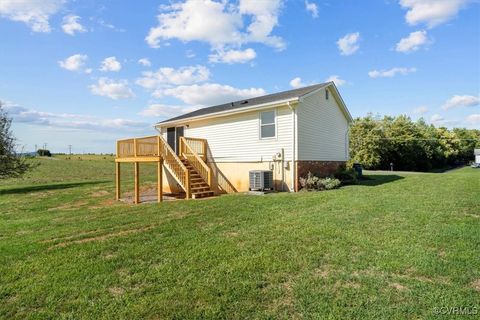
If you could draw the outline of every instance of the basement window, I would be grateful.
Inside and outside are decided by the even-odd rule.
[[[260,117],[260,137],[261,139],[270,138],[274,138],[276,135],[276,129],[275,112],[276,111],[273,110],[269,111],[261,112]]]

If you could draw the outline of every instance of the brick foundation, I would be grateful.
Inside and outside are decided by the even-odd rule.
[[[299,181],[299,177],[306,177],[309,171],[313,174],[318,177],[325,177],[331,175],[340,167],[345,167],[345,161],[308,161],[302,160],[304,161],[296,161],[296,171],[297,175],[296,184],[296,191],[300,190],[301,187]]]

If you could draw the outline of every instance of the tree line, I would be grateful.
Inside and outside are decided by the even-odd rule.
[[[470,163],[474,158],[474,148],[480,148],[480,130],[474,129],[459,128],[449,129],[428,124],[422,119],[413,122],[408,116],[403,115],[395,117],[387,116],[380,118],[369,115],[362,118],[356,118],[350,128],[350,156],[353,162],[361,163],[365,169],[378,169],[389,170],[393,163],[394,170],[417,171],[425,171]]]

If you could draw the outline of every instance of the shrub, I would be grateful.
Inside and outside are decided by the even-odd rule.
[[[41,156],[51,157],[52,156],[50,151],[46,149],[38,149],[37,152],[38,155]]]
[[[357,182],[357,174],[355,170],[351,168],[347,169],[339,168],[334,174],[335,178],[340,180],[344,185],[352,184],[356,184]]]
[[[300,177],[299,181],[302,188],[303,189],[309,190],[313,190],[317,189],[317,184],[320,179],[312,174],[311,172],[308,172],[307,176],[305,179],[304,177]]]
[[[306,177],[301,177],[299,180],[301,186],[303,190],[311,191],[318,190],[329,190],[337,188],[341,185],[341,181],[335,178],[327,178],[321,179],[317,177],[310,172],[309,172]]]
[[[318,189],[323,190],[330,190],[335,189],[340,187],[341,183],[341,181],[335,178],[327,178],[323,179],[320,179],[317,184],[318,184]]]

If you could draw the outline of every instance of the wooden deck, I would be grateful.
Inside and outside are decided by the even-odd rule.
[[[118,140],[116,150],[116,200],[120,200],[121,188],[120,190],[121,163],[134,163],[134,203],[138,204],[140,202],[139,181],[139,163],[146,162],[157,162],[157,202],[163,202],[163,192],[162,187],[163,183],[162,178],[163,158],[161,154],[161,141],[159,136],[150,136],[146,137]]]
[[[147,162],[157,162],[157,202],[163,201],[162,181],[163,171],[165,167],[173,177],[184,190],[186,199],[203,197],[213,195],[211,190],[212,182],[212,169],[206,164],[207,156],[206,140],[202,139],[183,137],[180,138],[179,151],[180,157],[175,153],[164,139],[160,136],[149,136],[143,137],[118,140],[116,147],[116,199],[120,201],[120,196],[121,192],[120,187],[121,163],[134,163],[134,168],[135,182],[134,203],[140,203],[139,184],[139,164]]]

